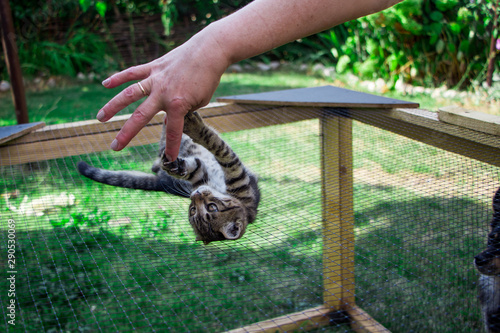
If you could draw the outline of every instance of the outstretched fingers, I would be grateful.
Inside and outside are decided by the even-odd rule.
[[[117,113],[125,108],[131,104],[147,96],[149,91],[146,81],[141,84],[139,82],[129,86],[122,91],[113,98],[105,105],[102,108],[97,115],[97,119],[102,122],[107,121]]]
[[[111,144],[111,149],[117,151],[123,149],[138,133],[141,129],[147,125],[157,112],[151,112],[151,110],[159,110],[156,104],[153,99],[148,98],[142,103],[137,108],[130,117],[125,123]]]
[[[118,86],[127,82],[138,80],[142,80],[146,78],[150,75],[151,71],[151,65],[149,64],[145,64],[131,67],[115,74],[106,79],[102,82],[103,86],[107,88],[114,88]]]

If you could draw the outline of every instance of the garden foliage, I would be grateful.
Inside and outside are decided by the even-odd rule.
[[[363,78],[381,78],[393,83],[402,77],[405,81],[428,86],[444,84],[465,88],[472,83],[481,83],[486,79],[488,63],[493,62],[493,70],[498,70],[500,66],[499,52],[500,40],[498,25],[499,0],[407,0],[382,12],[348,22],[322,33],[281,47],[260,57],[265,61],[275,58],[309,63],[319,61],[335,67],[341,73],[350,71]],[[75,75],[79,72],[101,72],[130,64],[121,64],[105,30],[113,21],[133,16],[158,15],[163,23],[166,41],[175,26],[191,25],[195,31],[215,20],[229,14],[249,2],[248,0],[160,0],[156,1],[138,0],[59,0],[47,2],[36,0],[11,1],[21,61],[25,75],[54,74],[66,74]],[[1,62],[2,78],[6,77],[5,64]],[[165,52],[175,45],[166,44]]]
[[[424,85],[435,85],[446,83],[451,86],[468,84],[474,80],[481,81],[485,78],[491,39],[499,38],[498,31],[494,29],[494,9],[499,10],[497,0],[407,0],[383,12],[353,21],[321,34],[316,38],[329,50],[332,61],[336,61],[336,67],[339,72],[351,70],[367,78],[380,77],[395,80],[402,76],[406,81],[415,81]],[[500,63],[497,56],[496,68]]]

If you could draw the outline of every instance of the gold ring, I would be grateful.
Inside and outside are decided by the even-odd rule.
[[[137,82],[137,83],[139,86],[144,96],[148,96],[148,95],[140,82]]]

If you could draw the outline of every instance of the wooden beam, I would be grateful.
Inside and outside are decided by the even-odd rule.
[[[105,123],[102,123],[96,120],[90,120],[46,126],[30,134],[9,142],[8,145],[17,145],[68,138],[97,134],[101,134],[107,132],[118,132],[129,118],[131,114],[116,116],[111,120]],[[156,125],[161,125],[164,118],[164,113],[162,112],[154,116],[153,118],[146,127]],[[110,142],[106,144],[109,146]]]
[[[96,120],[89,120],[62,124],[50,125],[30,135],[25,136],[15,141],[8,142],[11,145],[23,144],[27,143],[58,139],[109,132],[113,131],[118,132],[130,117],[130,114],[112,117],[108,122],[102,123]],[[299,115],[286,116],[285,112],[289,112],[290,108],[254,106],[252,105],[239,105],[231,104],[213,103],[206,107],[199,110],[200,113],[207,122],[221,131],[227,131],[236,130],[231,128],[231,122],[225,121],[223,117],[231,117],[239,114],[274,110],[267,116],[263,116],[260,120],[253,116],[246,116],[246,119],[252,121],[254,127],[259,125],[269,120],[269,126],[277,122],[283,123],[283,119],[290,119],[291,121]],[[299,110],[295,108],[296,112],[291,113],[303,113],[302,117],[306,120],[317,116],[321,112],[316,109],[305,109]],[[162,124],[164,117],[164,112],[160,112],[153,117],[147,126]],[[221,124],[216,120],[209,118],[222,117]],[[242,124],[234,124],[239,128]],[[243,124],[243,128],[249,125]],[[284,118],[280,120],[276,118]]]
[[[339,158],[339,154],[338,149],[340,144],[338,135],[339,117],[333,117],[329,118],[325,117],[321,122],[321,130],[322,140],[321,144],[322,196],[323,218],[323,228],[322,232],[323,240],[323,298],[324,304],[334,309],[340,310],[342,307],[342,277],[341,273],[342,253],[341,249],[342,243],[340,235],[341,226],[340,219],[340,202],[338,199],[340,195]]]
[[[294,313],[268,320],[259,322],[233,330],[228,331],[225,333],[244,333],[259,332],[264,333],[287,332],[292,332],[296,330],[307,330],[316,329],[325,326],[330,325],[331,321],[330,315],[332,310],[324,306],[320,306],[315,308]]]
[[[220,132],[226,132],[270,126],[310,119],[318,118],[321,113],[321,109],[313,108],[289,107],[275,107],[256,111],[238,113],[222,114],[214,116],[206,116],[204,108],[201,113],[206,123]]]
[[[7,165],[12,165],[84,154],[109,150],[109,145],[131,115],[116,116],[105,124],[96,120],[92,120],[56,125],[50,125],[0,146],[0,166]],[[221,132],[233,131],[286,123],[318,117],[321,111],[317,109],[289,107],[276,107],[264,108],[260,106],[246,106],[242,107],[233,105],[221,104],[199,110],[206,122]],[[154,143],[158,142],[163,122],[164,114],[160,113],[156,115],[146,127],[130,142],[129,147]]]
[[[455,125],[440,122],[438,118],[437,113],[424,110],[402,109],[386,110],[349,109],[344,112],[351,118],[370,125],[402,135],[407,137],[430,145],[439,148],[500,167],[500,141],[498,136],[483,133]]]
[[[72,156],[87,154],[109,150],[109,145],[115,137],[118,131],[114,132],[105,132],[88,135],[60,138],[55,140],[37,141],[19,145],[7,145],[0,148],[0,166],[21,164],[23,163],[34,162]],[[161,133],[162,125],[149,126],[142,130],[130,143],[128,147],[138,146],[158,142]]]
[[[341,117],[339,120],[339,169],[340,211],[341,235],[342,247],[341,251],[342,255],[341,273],[342,279],[342,302],[352,307],[355,303],[355,276],[354,272],[355,266],[355,247],[354,224],[354,202],[353,198],[354,194],[353,181],[353,150],[352,123],[351,119]]]
[[[387,333],[391,332],[375,320],[368,314],[363,310],[356,306],[354,306],[348,309],[347,308],[347,313],[350,318],[351,324],[351,328],[355,331],[361,333]]]
[[[461,107],[453,106],[446,106],[448,107],[443,107],[438,110],[438,119],[443,122],[456,125],[484,133],[500,136],[500,116],[496,115],[486,114],[486,113],[469,110]]]
[[[352,123],[351,119],[329,113],[325,113],[321,119],[322,148],[322,194],[323,216],[323,281],[324,287],[323,300],[326,307],[341,310],[348,306],[353,306],[355,301],[354,268],[354,228],[353,197],[352,148]]]
[[[13,24],[11,10],[9,0],[0,0],[0,22],[2,37],[2,44],[4,51],[7,67],[11,82],[11,90],[18,124],[28,123],[29,121],[25,93],[16,42],[16,37]]]
[[[259,322],[239,328],[224,332],[227,333],[251,333],[255,332],[268,333],[283,332],[306,331],[320,328],[326,326],[332,326],[338,324],[342,324],[347,318],[352,329],[357,332],[364,333],[388,333],[389,331],[358,306],[351,306],[348,310],[340,312],[335,311],[325,306],[318,306],[318,307],[290,314]]]

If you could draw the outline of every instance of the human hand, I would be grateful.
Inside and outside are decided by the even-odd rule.
[[[184,118],[188,111],[193,111],[208,104],[220,81],[221,76],[229,64],[222,51],[217,48],[217,42],[211,43],[211,36],[194,36],[191,40],[163,56],[149,63],[129,68],[114,75],[103,81],[103,85],[107,88],[113,88],[134,80],[141,80],[124,89],[106,104],[98,113],[97,119],[103,122],[109,120],[118,112],[134,102],[147,97],[137,108],[123,126],[110,147],[117,151],[123,149],[142,128],[160,111],[166,111],[166,143],[165,156],[170,161],[177,159],[183,130]]]
[[[117,95],[100,110],[97,117],[101,121],[106,121],[128,105],[147,96],[146,100],[137,108],[118,134],[110,147],[115,150],[121,150],[152,118],[158,112],[164,110],[167,116],[165,157],[172,162],[177,158],[183,129],[184,115],[208,104],[224,72],[230,64],[254,56],[283,44],[315,33],[349,20],[387,8],[402,0],[359,0],[348,2],[340,0],[257,0],[232,14],[211,24],[182,45],[159,59],[143,65],[132,67],[114,75],[104,81],[103,85],[108,88],[113,88],[130,81],[140,80],[141,85],[133,84]]]

